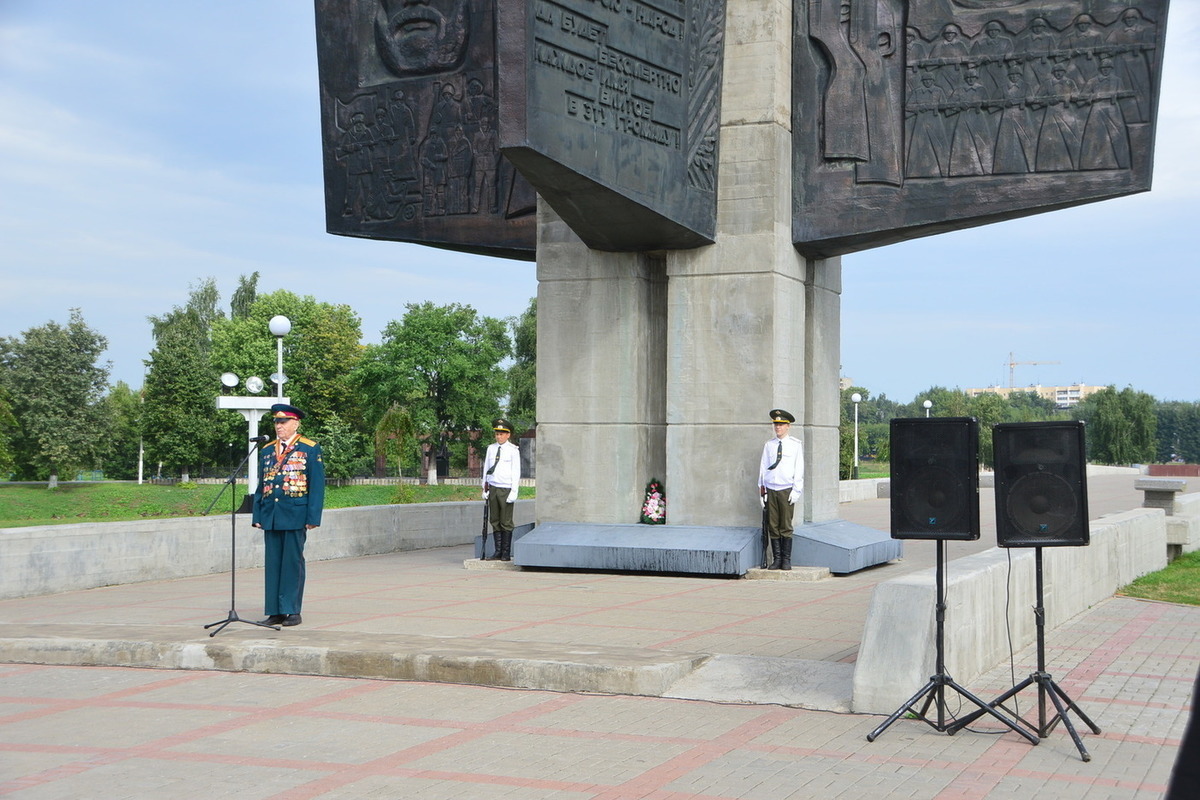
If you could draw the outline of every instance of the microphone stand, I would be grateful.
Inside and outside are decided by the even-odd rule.
[[[226,618],[204,626],[205,630],[216,627],[208,636],[213,637],[234,621],[272,629],[278,631],[280,626],[240,618],[236,611],[236,514],[250,512],[253,498],[251,490],[244,498],[241,507],[238,506],[235,490],[231,490],[231,511],[230,518],[231,530],[230,609]],[[207,516],[224,492],[226,486],[236,487],[237,477],[250,458],[258,452],[258,445],[269,438],[264,436],[251,440],[253,445],[240,462],[233,470],[217,496],[205,511],[203,516]]]

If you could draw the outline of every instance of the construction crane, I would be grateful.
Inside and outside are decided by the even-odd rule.
[[[1014,354],[1010,351],[1008,364],[1009,370],[1009,388],[1015,388],[1015,366],[1020,365],[1056,365],[1061,363],[1058,361],[1014,361]]]

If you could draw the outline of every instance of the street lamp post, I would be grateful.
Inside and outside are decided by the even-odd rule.
[[[851,399],[854,404],[854,453],[852,473],[852,479],[858,479],[859,473],[859,404],[863,397],[857,392],[852,394]]]
[[[928,418],[930,417],[930,411],[933,405],[931,400],[927,399],[923,401],[923,406],[925,410],[925,417]]]
[[[278,400],[283,403],[283,384],[288,380],[283,370],[283,338],[291,331],[291,322],[285,315],[275,315],[269,322],[269,330],[277,338],[277,372],[271,376],[271,380],[276,383]]]
[[[257,440],[259,433],[259,423],[262,416],[276,403],[289,403],[290,399],[283,396],[283,384],[287,380],[282,367],[282,339],[291,329],[290,319],[279,314],[269,321],[269,330],[277,339],[277,372],[270,377],[277,387],[276,396],[258,396],[265,387],[264,381],[256,376],[247,377],[243,385],[248,395],[238,396],[223,394],[216,399],[217,409],[231,410],[240,413],[248,424],[248,442]],[[257,458],[249,458],[247,464],[247,498],[257,489],[259,465]],[[220,376],[224,392],[232,391],[241,381],[235,373],[227,372]]]

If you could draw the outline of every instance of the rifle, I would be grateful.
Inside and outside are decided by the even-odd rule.
[[[489,501],[486,497],[483,502],[482,532],[481,537],[480,560],[486,560],[486,544],[488,536]],[[485,493],[490,493],[490,489],[485,483]]]
[[[768,519],[768,511],[765,503],[763,503],[761,525],[762,547],[763,553],[761,567],[764,569],[768,568],[770,561],[770,549]]]

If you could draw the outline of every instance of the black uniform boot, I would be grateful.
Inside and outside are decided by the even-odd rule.
[[[779,540],[782,548],[782,555],[780,569],[789,572],[792,568],[791,560],[792,556],[793,536],[784,537]]]
[[[500,560],[502,550],[501,541],[501,534],[499,531],[493,530],[491,537],[492,541],[493,551],[489,557],[485,553],[482,557],[482,560]],[[485,544],[485,551],[486,549],[486,542]]]
[[[770,540],[772,551],[772,561],[768,568],[770,570],[777,570],[781,569],[782,557],[782,539],[776,538]]]
[[[500,559],[504,561],[511,561],[512,559],[511,551],[512,539],[512,531],[502,531],[500,534],[502,547]]]

